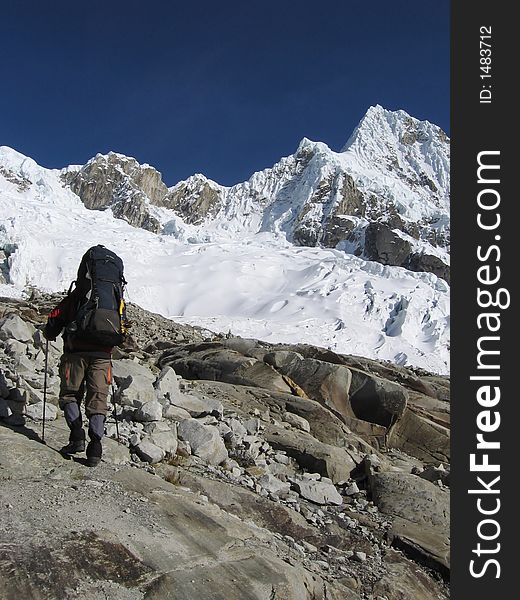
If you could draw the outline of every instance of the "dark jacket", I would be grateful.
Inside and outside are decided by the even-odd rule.
[[[64,352],[91,352],[111,354],[113,347],[108,347],[79,340],[71,333],[67,331],[67,327],[75,318],[79,306],[84,298],[77,290],[74,290],[61,301],[50,313],[42,335],[48,340],[54,341],[59,334],[63,331],[64,346]]]

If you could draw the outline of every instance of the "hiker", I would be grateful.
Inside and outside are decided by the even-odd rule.
[[[85,413],[88,419],[89,442],[86,451],[88,466],[95,466],[101,461],[105,419],[108,409],[107,400],[112,377],[111,358],[113,347],[122,343],[128,326],[123,298],[124,281],[122,260],[115,254],[103,246],[97,245],[90,248],[83,256],[78,271],[75,287],[51,312],[43,332],[47,340],[52,341],[63,331],[64,349],[59,368],[60,382],[59,407],[64,411],[65,419],[70,430],[69,443],[61,449],[62,454],[69,455],[85,451],[86,438],[82,420],[80,405],[85,391]]]

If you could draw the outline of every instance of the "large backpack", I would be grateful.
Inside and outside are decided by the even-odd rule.
[[[83,256],[79,267],[74,291],[80,299],[75,318],[68,330],[76,339],[90,343],[106,346],[116,346],[122,344],[126,335],[125,308],[123,294],[125,283],[123,262],[119,256],[100,244],[89,249]]]

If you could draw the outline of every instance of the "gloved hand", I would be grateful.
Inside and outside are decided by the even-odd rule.
[[[51,336],[47,329],[46,325],[45,325],[40,328],[40,329],[42,333],[46,340],[51,341],[56,341],[56,336]]]

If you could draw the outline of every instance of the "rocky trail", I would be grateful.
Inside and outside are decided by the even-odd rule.
[[[448,598],[449,566],[449,381],[444,377],[309,346],[282,346],[234,337],[217,336],[208,331],[178,324],[131,305],[132,337],[114,356],[114,395],[120,440],[118,444],[114,414],[107,419],[103,461],[97,468],[87,468],[81,455],[68,461],[57,451],[68,439],[68,430],[57,406],[59,341],[49,345],[45,445],[41,441],[43,409],[44,341],[38,328],[59,297],[35,294],[27,300],[0,299],[0,541],[0,599],[39,599],[267,599],[431,600]]]

